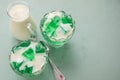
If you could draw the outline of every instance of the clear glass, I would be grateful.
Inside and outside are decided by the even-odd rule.
[[[10,65],[14,72],[20,75],[21,76],[28,78],[34,77],[40,74],[44,71],[45,67],[48,62],[48,55],[49,49],[45,43],[43,41],[37,42],[29,40],[25,41],[23,41],[19,43],[12,48],[11,53],[9,57],[9,59]]]
[[[70,17],[72,16],[67,14],[63,11],[54,11],[49,13],[48,13],[45,15],[44,16],[41,21],[40,26],[41,31],[44,38],[50,45],[56,48],[58,48],[62,46],[68,42],[72,36],[75,30],[75,23],[72,17]]]
[[[8,15],[10,18],[10,30],[14,37],[19,40],[25,40],[32,39],[32,40],[36,39],[36,25],[33,20],[31,16],[30,15],[30,10],[29,6],[26,2],[22,1],[17,1],[12,3],[8,6],[7,11]]]

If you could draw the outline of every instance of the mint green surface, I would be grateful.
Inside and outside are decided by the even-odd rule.
[[[74,35],[70,41],[69,42],[69,43],[58,49],[50,48],[50,54],[49,54],[51,58],[62,72],[63,72],[66,78],[66,80],[120,80],[120,0],[24,0],[26,1],[30,4],[31,10],[31,14],[33,18],[37,24],[37,29],[38,33],[40,33],[39,26],[40,22],[40,20],[43,16],[45,13],[50,12],[54,10],[63,10],[72,15],[76,22],[76,30]],[[9,60],[8,58],[11,49],[17,42],[12,36],[10,33],[9,28],[9,17],[7,16],[6,9],[9,3],[16,0],[0,0],[0,23],[1,27],[0,32],[0,80],[55,80],[50,65],[47,65],[46,70],[39,76],[38,76],[34,79],[26,79],[14,73],[11,68],[9,64]],[[38,38],[42,40],[41,36],[42,35],[38,34]]]

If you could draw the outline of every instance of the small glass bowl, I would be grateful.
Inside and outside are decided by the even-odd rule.
[[[44,70],[46,65],[48,62],[48,52],[49,50],[45,43],[41,41],[40,42],[36,42],[28,40],[26,41],[24,41],[19,43],[15,46],[12,48],[11,53],[9,57],[9,61],[11,66],[13,70],[13,71],[22,76],[27,78],[29,77],[33,77],[40,74]]]
[[[69,41],[71,37],[72,37],[75,30],[75,22],[71,16],[71,15],[66,14],[64,11],[55,11],[45,14],[41,21],[40,25],[40,29],[43,36],[46,41],[52,46],[56,48],[58,48],[62,46]]]

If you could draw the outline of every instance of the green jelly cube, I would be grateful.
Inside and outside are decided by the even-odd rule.
[[[32,74],[33,67],[31,67],[25,66],[25,69],[23,70],[18,71],[23,74],[28,73],[28,74]]]
[[[30,44],[31,43],[29,39],[28,41],[21,42],[17,47],[28,47]]]
[[[30,44],[31,43],[29,39],[28,41],[26,41],[19,43],[16,47],[15,45],[12,49],[13,54],[14,53],[19,50],[22,48],[20,47],[28,47]]]
[[[47,28],[46,29],[46,33],[52,35],[53,35],[53,34],[59,26],[60,20],[61,20],[60,17],[56,16],[51,20],[51,22],[46,24]]]
[[[23,53],[22,55],[26,58],[31,61],[34,59],[34,52],[32,48],[30,48],[24,52]]]
[[[19,70],[20,66],[24,63],[22,62],[18,63],[16,62],[12,62],[12,66],[16,69],[14,70]]]
[[[38,53],[45,53],[45,48],[44,48],[38,44],[38,46],[37,44],[35,49],[37,50],[35,50],[37,54]]]
[[[33,67],[24,66],[26,67],[25,70],[26,73],[32,73]]]
[[[64,15],[62,18],[63,25],[64,24],[71,24],[71,27],[73,27],[73,23],[74,24],[71,16],[69,15]]]

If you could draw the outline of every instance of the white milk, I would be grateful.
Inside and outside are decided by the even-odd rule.
[[[32,35],[34,34],[32,33],[31,32],[27,27],[28,22],[31,26],[30,27],[32,31],[33,29],[33,32],[36,31],[36,26],[31,17],[29,14],[29,7],[27,5],[21,4],[15,4],[17,5],[13,5],[9,10],[8,13],[11,18],[10,25],[10,30],[13,35],[16,39],[23,40],[27,40],[31,38],[31,34]]]

